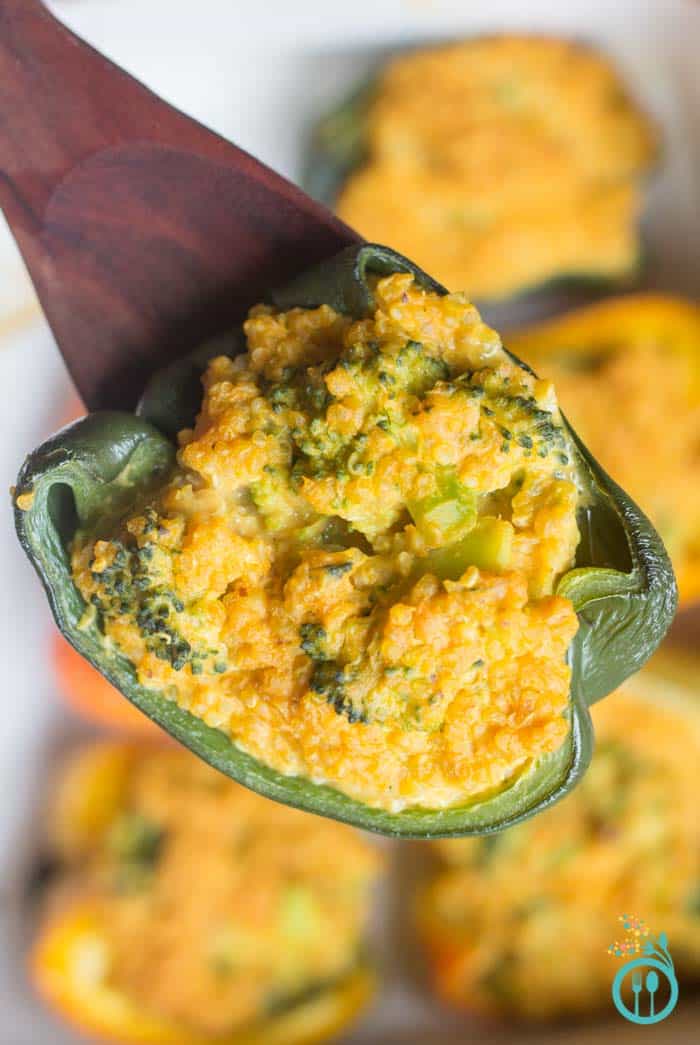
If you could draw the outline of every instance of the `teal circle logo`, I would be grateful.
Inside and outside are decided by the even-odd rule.
[[[646,954],[628,962],[619,969],[612,986],[613,1001],[618,1012],[628,1021],[636,1024],[645,1025],[659,1023],[668,1017],[676,1007],[679,995],[679,989],[671,956],[664,945],[663,951],[649,949]],[[668,998],[662,1007],[658,1009],[656,995],[664,980],[669,984],[663,991],[663,997],[668,990]],[[633,1008],[629,1007],[622,995],[623,986],[628,979],[633,996]]]

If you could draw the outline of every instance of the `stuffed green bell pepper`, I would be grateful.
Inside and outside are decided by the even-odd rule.
[[[578,42],[534,35],[491,35],[393,54],[371,78],[317,124],[310,143],[305,180],[306,190],[336,210],[341,218],[369,239],[394,244],[448,286],[464,290],[474,300],[491,303],[558,284],[628,283],[638,275],[642,253],[638,228],[645,180],[658,155],[657,134],[649,119],[628,94],[617,70],[605,56]]]
[[[144,712],[213,766],[268,797],[386,834],[420,837],[488,833],[530,816],[570,790],[585,768],[593,745],[588,708],[647,660],[675,613],[676,587],[668,558],[651,524],[587,453],[558,410],[553,388],[508,353],[462,294],[452,295],[402,256],[377,245],[353,246],[253,307],[244,326],[153,377],[136,414],[96,413],[63,430],[27,458],[14,492],[18,536],[44,582],[58,625],[71,643]]]

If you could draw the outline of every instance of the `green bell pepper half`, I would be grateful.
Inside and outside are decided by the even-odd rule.
[[[272,799],[388,835],[422,838],[491,833],[536,813],[567,793],[586,769],[594,743],[588,705],[607,694],[645,662],[664,636],[676,609],[676,584],[665,549],[647,518],[597,464],[569,428],[582,494],[579,522],[581,539],[574,568],[559,581],[558,592],[572,600],[581,625],[569,651],[572,679],[568,711],[569,735],[560,749],[536,761],[495,792],[460,806],[439,810],[415,807],[396,813],[370,807],[332,788],[280,773],[242,751],[228,735],[209,726],[159,693],[139,684],[133,666],[103,634],[96,610],[85,604],[72,579],[68,547],[77,529],[109,534],[112,523],[130,506],[162,482],[175,460],[174,434],[193,423],[201,398],[199,379],[209,358],[245,348],[240,329],[214,341],[155,375],[145,390],[136,415],[115,412],[95,413],[67,427],[28,456],[18,478],[15,493],[16,532],[46,589],[58,627],[75,648],[142,711],[201,758],[237,781]],[[269,296],[277,308],[329,306],[358,318],[373,311],[370,276],[409,271],[422,286],[443,295],[446,291],[407,259],[382,246],[354,245]],[[469,551],[469,535],[454,546],[455,563],[471,554],[498,562],[503,551],[499,534],[483,533]]]

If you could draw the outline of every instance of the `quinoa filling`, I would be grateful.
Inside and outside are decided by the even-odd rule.
[[[381,865],[378,853],[351,828],[268,801],[240,786],[181,749],[97,745],[87,749],[69,766],[61,794],[70,817],[71,787],[79,786],[78,804],[91,787],[91,765],[105,794],[93,799],[108,801],[115,785],[124,793],[101,829],[80,832],[69,845],[62,839],[64,866],[73,883],[72,898],[95,913],[97,932],[90,935],[88,969],[98,969],[107,987],[143,1015],[168,1020],[209,1040],[256,1024],[340,983],[359,968],[372,890]]]
[[[576,42],[545,37],[507,35],[478,38],[395,56],[381,72],[367,107],[364,160],[347,178],[335,203],[339,216],[371,241],[391,244],[445,284],[481,300],[505,298],[562,277],[613,279],[633,273],[639,262],[640,249],[637,225],[642,202],[642,181],[657,157],[657,135],[650,121],[630,97],[616,69],[605,56]],[[328,134],[343,141],[342,132],[329,122]]]
[[[204,396],[195,427],[179,434],[178,464],[164,487],[102,532],[77,535],[72,551],[73,578],[106,634],[134,665],[139,680],[229,735],[237,745],[280,772],[326,783],[371,806],[397,811],[408,806],[448,807],[496,790],[566,741],[570,670],[565,655],[578,626],[573,606],[555,593],[558,580],[572,566],[579,537],[576,519],[580,497],[572,456],[551,383],[537,378],[513,361],[464,296],[430,294],[401,273],[376,282],[374,315],[357,321],[324,307],[280,312],[257,305],[246,322],[247,354],[212,359],[203,378]]]

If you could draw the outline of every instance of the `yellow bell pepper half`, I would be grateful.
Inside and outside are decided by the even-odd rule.
[[[41,933],[31,956],[32,979],[39,994],[47,1004],[81,1032],[126,1045],[312,1045],[336,1036],[366,1005],[375,989],[374,975],[367,969],[359,968],[344,980],[286,1011],[264,1019],[255,1026],[224,1036],[208,1037],[142,1010],[108,984],[109,944],[100,924],[99,913],[84,901],[76,901],[50,920]]]
[[[600,463],[630,494],[649,515],[666,543],[677,577],[682,608],[700,599],[700,306],[683,298],[652,293],[615,297],[511,334],[506,340],[509,349],[529,363],[538,373],[555,381],[562,408]]]

